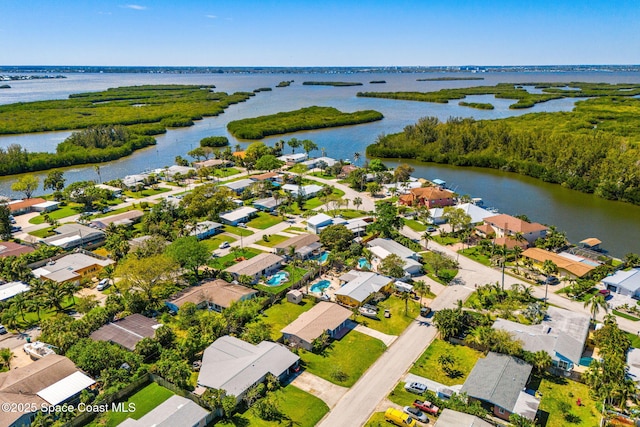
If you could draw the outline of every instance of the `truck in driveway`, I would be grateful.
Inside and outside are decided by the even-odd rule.
[[[439,412],[439,407],[436,406],[431,403],[432,402],[419,400],[414,400],[413,405],[413,406],[422,411],[431,414],[435,415]]]

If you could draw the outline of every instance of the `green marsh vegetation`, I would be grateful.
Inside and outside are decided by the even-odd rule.
[[[377,111],[369,110],[358,111],[353,113],[344,113],[332,107],[322,107],[314,106],[292,111],[228,122],[227,129],[236,137],[244,139],[261,139],[267,136],[282,134],[304,130],[309,130],[358,124],[381,120],[384,116]]]
[[[640,204],[640,176],[637,172],[640,159],[640,99],[626,96],[603,96],[577,102],[573,112],[538,113],[498,120],[483,120],[452,118],[443,123],[434,117],[422,118],[414,125],[407,126],[401,133],[379,136],[375,143],[367,148],[367,156],[392,158],[413,158],[423,161],[465,166],[486,167],[523,174],[607,199]],[[640,89],[639,85],[617,85],[601,92],[611,93],[615,87],[634,86],[621,93],[636,94]],[[594,94],[599,90],[592,86],[611,86],[588,84],[593,87],[587,93]]]
[[[462,101],[457,104],[461,106],[462,106],[484,110],[492,110],[495,108],[492,104],[488,103],[478,103],[470,102],[472,103]]]
[[[289,80],[291,81],[282,81],[275,86],[278,87],[286,87],[291,86],[289,85],[295,81],[293,80]]]
[[[229,142],[227,137],[223,136],[209,136],[211,137],[206,137],[201,139],[200,142],[200,146],[203,147],[223,147],[229,145]]]
[[[28,152],[17,143],[0,150],[0,175],[28,172],[81,164],[105,162],[129,155],[135,150],[155,144],[153,136],[166,132],[167,128],[193,125],[193,121],[222,113],[229,105],[248,100],[249,93],[228,94],[212,92],[213,86],[159,85],[115,88],[100,92],[70,95],[69,99],[10,104],[0,106],[0,134],[16,134],[62,130],[79,130],[57,146],[56,153]]]
[[[368,83],[372,84],[384,84],[387,82],[384,80],[373,80]]]
[[[328,81],[306,81],[302,84],[305,85],[310,85],[331,86],[339,87],[346,86],[360,86],[363,84],[359,82],[350,82]]]

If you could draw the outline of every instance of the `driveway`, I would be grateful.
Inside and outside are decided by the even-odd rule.
[[[332,383],[306,371],[304,371],[293,380],[291,384],[321,399],[328,405],[330,409],[336,406],[337,402],[341,399],[348,390],[349,389]]]

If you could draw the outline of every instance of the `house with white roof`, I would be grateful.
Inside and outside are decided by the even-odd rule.
[[[482,223],[487,218],[494,216],[496,214],[472,203],[463,203],[452,207],[462,209],[465,213],[471,217],[470,224]],[[440,207],[429,209],[431,222],[435,224],[441,224],[446,222],[444,215],[444,208]]]
[[[339,279],[345,283],[335,292],[336,299],[339,303],[353,307],[358,306],[364,303],[376,292],[389,293],[393,287],[394,279],[371,272],[360,271],[356,270],[352,270],[347,273],[342,275]]]
[[[16,282],[11,282],[0,285],[0,301],[5,301],[10,299],[19,294],[26,292],[30,290],[30,286],[24,282],[18,281],[14,281]]]
[[[319,185],[313,184],[301,186],[292,184],[284,184],[281,188],[285,191],[289,193],[294,197],[312,198],[322,191],[323,187]]]
[[[223,184],[223,186],[228,188],[235,192],[236,194],[240,194],[246,189],[252,185],[255,184],[255,181],[251,179],[241,179],[239,180],[230,182]]]
[[[194,236],[200,240],[205,239],[214,235],[223,227],[223,224],[217,222],[209,221],[202,221],[195,224],[195,226],[188,228],[189,236]]]
[[[602,283],[607,287],[605,288],[612,292],[636,298],[640,298],[640,267],[625,271],[617,271],[614,275],[603,278]]]
[[[221,390],[227,395],[235,396],[239,403],[247,390],[253,386],[264,381],[268,373],[282,381],[298,366],[299,357],[282,345],[267,341],[254,345],[229,335],[218,338],[204,352],[201,368],[198,377],[198,386]]]
[[[325,163],[328,167],[330,167],[334,166],[337,162],[335,159],[327,157],[320,157],[318,158],[310,159],[302,162],[300,163],[306,166],[310,169],[314,168],[319,167],[321,163]]]
[[[193,401],[187,398],[177,395],[173,395],[139,419],[128,418],[117,426],[120,427],[149,427],[147,426],[160,427],[188,426],[195,427],[204,427],[213,420],[214,414],[201,407]]]
[[[95,275],[106,266],[115,264],[114,260],[95,256],[90,256],[84,253],[76,252],[51,260],[47,262],[39,268],[35,268],[32,272],[36,278],[40,278],[58,283],[73,282],[78,282],[84,277],[91,275]]]
[[[150,176],[150,174],[134,174],[126,176],[122,179],[123,185],[130,189],[135,188],[141,185],[145,185],[145,183]]]
[[[261,277],[272,275],[282,267],[282,263],[284,259],[280,256],[270,253],[262,253],[254,257],[245,260],[228,267],[225,271],[232,274],[236,281],[241,276],[248,276],[252,278],[252,284],[257,283]]]
[[[307,230],[318,235],[322,229],[328,226],[333,224],[333,219],[331,216],[321,213],[310,217],[307,220]]]
[[[302,162],[308,158],[308,155],[305,153],[295,153],[293,154],[288,154],[278,157],[278,160],[284,161],[286,163],[298,163]]]
[[[50,246],[56,246],[65,249],[72,249],[78,247],[87,248],[96,247],[104,243],[106,235],[103,231],[77,223],[68,223],[57,227],[54,231],[56,235],[40,239],[41,242]]]
[[[235,226],[241,223],[246,223],[258,210],[252,207],[245,206],[240,208],[239,208],[220,215],[219,216],[220,220],[225,224]]]
[[[158,168],[153,171],[156,175],[160,176],[165,180],[169,180],[173,179],[176,175],[180,175],[185,176],[195,173],[196,169],[195,167],[183,166],[177,165],[173,165],[167,168]]]
[[[422,269],[422,264],[418,261],[420,257],[417,253],[406,247],[391,239],[376,238],[368,242],[367,245],[369,249],[380,262],[392,254],[397,254],[404,262],[403,269],[408,276],[419,274]]]

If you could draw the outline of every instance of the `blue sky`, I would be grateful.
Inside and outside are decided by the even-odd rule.
[[[546,0],[532,1],[489,0],[355,1],[349,0],[297,1],[189,0],[174,1],[110,0],[0,0],[0,65],[109,65],[278,66],[497,65],[600,64],[640,64],[640,38],[637,25],[640,20],[640,4],[637,0],[581,1]]]

